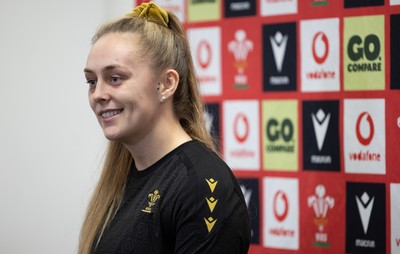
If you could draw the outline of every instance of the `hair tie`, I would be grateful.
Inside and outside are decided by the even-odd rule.
[[[132,12],[128,13],[128,15],[132,15],[132,14],[139,17],[143,17],[147,19],[152,22],[162,25],[168,28],[169,18],[167,11],[166,11],[151,1],[150,3],[143,3],[139,6],[136,7]]]

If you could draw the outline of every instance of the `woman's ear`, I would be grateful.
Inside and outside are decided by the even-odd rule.
[[[179,75],[176,70],[172,69],[168,69],[163,75],[162,77],[162,81],[160,82],[159,89],[160,101],[163,102],[164,100],[168,100],[168,98],[172,98],[178,86],[179,80]]]

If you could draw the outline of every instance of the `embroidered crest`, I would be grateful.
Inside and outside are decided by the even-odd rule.
[[[144,209],[141,211],[148,213],[152,213],[152,209],[153,207],[160,198],[159,190],[157,189],[152,193],[148,194],[148,206]]]

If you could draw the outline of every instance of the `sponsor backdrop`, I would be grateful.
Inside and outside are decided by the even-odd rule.
[[[196,0],[156,0],[162,7],[175,11],[185,26],[193,55],[201,92],[206,102],[207,109],[205,115],[207,127],[214,136],[223,157],[232,168],[239,181],[247,203],[252,225],[252,242],[250,253],[400,253],[400,0],[394,0]]]

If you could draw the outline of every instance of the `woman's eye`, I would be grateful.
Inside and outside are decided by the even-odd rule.
[[[88,79],[86,83],[90,86],[95,86],[97,82],[96,80],[92,80]]]
[[[119,84],[121,82],[122,78],[118,76],[112,76],[110,79],[111,84]]]

